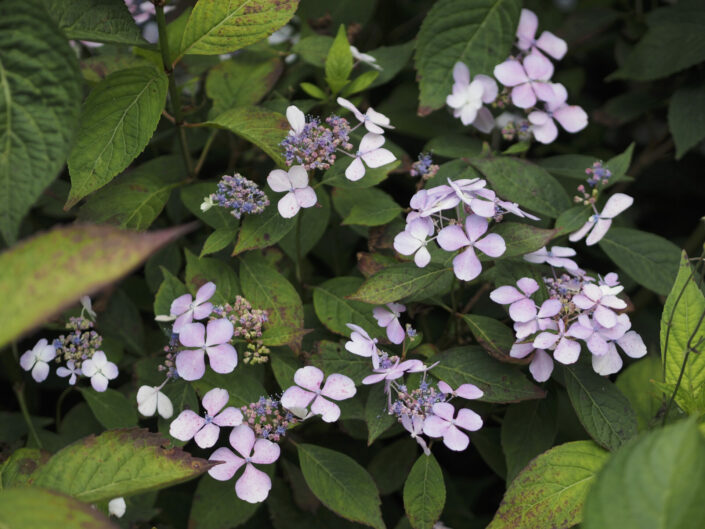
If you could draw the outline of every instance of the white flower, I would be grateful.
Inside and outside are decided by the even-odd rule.
[[[138,411],[145,416],[153,416],[157,411],[162,418],[169,419],[173,414],[173,406],[170,400],[164,393],[160,391],[160,387],[143,385],[139,389],[137,393],[136,398],[138,405]]]
[[[53,345],[48,343],[46,339],[40,339],[32,350],[26,351],[20,358],[19,362],[22,368],[26,371],[31,371],[32,376],[36,382],[43,382],[47,377],[50,370],[48,362],[54,359],[56,355],[55,349]]]
[[[486,133],[491,131],[494,126],[494,120],[490,112],[483,104],[490,103],[496,99],[498,92],[497,84],[493,79],[485,75],[476,75],[471,83],[469,69],[463,62],[456,62],[453,72],[454,82],[451,94],[446,97],[446,104],[454,109],[453,113],[454,117],[459,117],[464,125],[473,125],[481,131]]]
[[[634,201],[631,196],[621,193],[614,193],[607,201],[602,211],[591,216],[581,228],[569,236],[570,242],[575,242],[581,239],[587,235],[586,242],[587,247],[593,245],[600,241],[608,231],[612,223],[612,219],[630,207]]]
[[[365,128],[370,132],[377,134],[383,134],[385,129],[393,129],[394,127],[390,125],[390,119],[386,116],[369,107],[364,114],[357,109],[358,108],[348,100],[338,96],[337,101],[338,104],[352,112],[358,121],[364,124]]]
[[[80,368],[75,366],[74,360],[68,360],[66,367],[61,366],[57,370],[57,375],[60,377],[65,377],[70,376],[69,380],[69,384],[72,385],[76,384],[77,376],[81,375],[82,373]]]
[[[108,508],[109,514],[114,516],[120,518],[125,514],[126,510],[126,503],[123,497],[119,497],[113,499],[109,501]]]
[[[366,171],[364,163],[371,168],[377,168],[392,162],[397,159],[392,152],[382,147],[385,142],[385,136],[369,132],[362,139],[354,160],[347,168],[345,172],[346,178],[352,181],[356,181],[360,179],[364,176]]]
[[[358,61],[365,63],[374,68],[381,71],[382,67],[377,64],[376,58],[371,55],[364,53],[360,52],[355,46],[351,45],[350,48],[353,58]]]
[[[317,199],[314,189],[308,185],[309,181],[308,174],[302,165],[295,165],[290,168],[288,172],[277,168],[269,173],[267,181],[271,189],[276,192],[286,192],[286,195],[279,200],[278,205],[278,210],[281,216],[285,218],[292,218],[297,214],[300,208],[308,208],[313,206],[317,203]]]
[[[99,392],[104,392],[107,388],[109,380],[117,379],[118,373],[117,365],[107,360],[108,359],[103,351],[96,351],[91,358],[84,361],[82,365],[82,371],[84,376],[91,378],[91,384],[94,389]]]
[[[306,122],[304,113],[294,105],[290,105],[286,110],[286,116],[291,128],[289,132],[290,135],[296,135],[300,134],[303,130]]]

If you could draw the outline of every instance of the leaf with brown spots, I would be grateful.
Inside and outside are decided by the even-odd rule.
[[[31,485],[33,481],[32,474],[40,467],[46,463],[50,456],[48,452],[32,448],[20,448],[12,453],[10,457],[4,464],[0,472],[0,476],[2,488],[16,487],[20,486]]]
[[[132,428],[108,431],[96,437],[92,435],[67,446],[58,452],[36,473],[34,485],[51,489],[68,494],[80,500],[93,503],[121,496],[127,496],[160,489],[192,479],[206,472],[213,465],[204,459],[196,458],[179,448],[168,448],[170,442],[159,434],[151,433],[145,429]]]
[[[194,225],[185,225],[159,231],[140,233],[119,229],[114,227],[77,224],[58,227],[25,240],[0,254],[0,299],[4,300],[0,306],[0,346],[7,344],[79,300],[82,295],[90,294],[119,279],[135,268],[158,249],[193,229]]]

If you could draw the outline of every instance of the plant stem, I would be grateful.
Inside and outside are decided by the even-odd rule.
[[[65,398],[74,388],[74,386],[68,386],[60,395],[57,401],[56,412],[55,426],[58,434],[60,433],[61,411],[62,405]]]
[[[295,243],[296,256],[295,267],[295,275],[301,289],[302,289],[302,283],[301,260],[301,218],[302,214],[298,214],[296,222]]]
[[[213,129],[210,134],[205,144],[195,167],[193,177],[197,177],[205,162],[208,153],[219,131],[218,129]]]
[[[189,177],[193,177],[194,173],[194,166],[189,149],[185,130],[183,126],[183,117],[181,105],[180,93],[175,81],[173,66],[170,56],[167,28],[164,12],[164,7],[162,2],[155,2],[155,9],[159,35],[159,42],[164,70],[168,78],[168,85],[172,114],[174,118],[186,169]]]
[[[43,447],[30,416],[26,403],[23,390],[24,390],[24,385],[21,381],[13,385],[13,389],[17,398],[23,417],[27,425],[28,431],[30,435],[34,440],[39,449],[43,449]]]

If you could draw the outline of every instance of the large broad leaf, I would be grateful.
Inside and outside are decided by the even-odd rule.
[[[654,355],[649,355],[629,365],[619,373],[616,383],[617,388],[629,399],[630,403],[636,414],[639,431],[646,431],[652,423],[663,403],[662,390],[653,382],[663,382],[662,364],[659,357]]]
[[[221,63],[210,70],[206,79],[206,93],[213,101],[211,115],[216,116],[231,108],[238,106],[249,106],[257,104],[272,88],[283,71],[283,63],[278,57],[269,57],[265,58],[254,55],[240,54],[232,59]]]
[[[170,443],[159,435],[135,428],[109,431],[97,436],[91,436],[68,446],[56,453],[36,474],[34,485],[53,489],[87,502],[96,502],[155,490],[186,481],[206,472],[213,465],[203,459],[195,458],[178,448],[164,448]]]
[[[382,304],[398,301],[405,298],[410,298],[416,300],[422,299],[449,292],[453,279],[452,269],[433,264],[420,268],[413,263],[405,263],[385,268],[365,281],[355,293],[348,298],[371,304]]]
[[[376,439],[397,422],[396,416],[389,412],[387,402],[387,396],[385,393],[383,384],[379,383],[370,389],[365,407],[364,413],[368,431],[368,436],[367,443],[369,447]]]
[[[475,346],[465,346],[451,349],[433,358],[440,363],[431,372],[433,376],[448,383],[455,388],[464,383],[470,383],[479,387],[484,393],[481,401],[504,403],[543,398],[546,394],[542,389],[532,383],[519,371],[517,367],[502,363],[488,356],[482,348]]]
[[[566,529],[580,523],[585,500],[598,472],[609,458],[609,453],[590,441],[576,441],[557,446],[534,459],[513,481],[506,492],[498,511],[487,529],[532,529],[545,528]],[[616,502],[620,501],[621,495],[611,499]]]
[[[351,331],[345,324],[351,323],[361,326],[373,337],[382,337],[384,333],[373,316],[372,312],[373,306],[363,302],[347,299],[352,294],[357,291],[363,282],[362,278],[352,277],[337,277],[324,282],[315,287],[313,295],[314,308],[318,318],[329,330],[347,337]]]
[[[137,426],[137,415],[134,403],[127,399],[123,394],[116,390],[109,388],[102,392],[98,392],[88,387],[79,389],[98,421],[107,429],[121,428]]]
[[[690,419],[646,434],[623,447],[606,464],[594,483],[586,501],[583,528],[588,529],[690,529],[702,526],[705,519],[705,442],[694,419]]]
[[[102,513],[94,507],[58,492],[36,488],[17,488],[0,491],[0,527],[8,529],[55,529],[59,527],[63,529],[118,529],[118,526],[113,523]]]
[[[673,284],[678,270],[679,248],[667,239],[653,234],[628,228],[612,227],[598,244],[612,260],[616,264],[635,281],[661,295],[667,295]]]
[[[155,131],[165,105],[168,81],[163,71],[148,66],[120,70],[108,76],[91,91],[82,108],[78,133],[70,154],[68,162],[72,185],[66,208],[73,206],[82,198],[106,184],[122,171],[143,151]]]
[[[405,511],[411,525],[414,529],[431,529],[438,520],[445,504],[446,496],[446,491],[441,468],[433,455],[421,455],[412,468],[404,485],[403,496]]]
[[[230,529],[241,525],[251,518],[262,503],[249,503],[237,498],[232,481],[217,481],[209,476],[205,476],[200,479],[195,491],[188,524],[189,529]],[[274,466],[259,467],[264,471],[272,471]]]
[[[385,525],[381,516],[379,495],[373,480],[366,470],[348,456],[326,448],[308,444],[298,444],[297,448],[302,473],[307,484],[316,497],[327,507],[342,517],[379,529],[384,529]]]
[[[195,295],[200,287],[207,282],[214,282],[216,285],[216,291],[210,301],[218,305],[222,305],[235,302],[235,298],[241,291],[238,278],[231,265],[222,260],[216,258],[202,257],[197,257],[187,250],[185,250],[186,262],[186,271],[185,275],[186,285],[190,292]]]
[[[418,455],[418,444],[408,437],[405,436],[385,446],[372,458],[367,468],[375,481],[381,495],[391,494],[402,488],[415,461]]]
[[[317,244],[326,233],[331,215],[331,201],[327,191],[319,186],[316,191],[318,202],[315,207],[302,209],[297,215],[297,222],[300,222],[299,229],[290,230],[279,242],[279,246],[292,260],[296,260],[297,256],[302,257],[309,253]]]
[[[291,231],[300,219],[289,219],[282,217],[277,208],[276,204],[276,200],[273,195],[270,199],[271,204],[260,214],[254,215],[246,215],[243,220],[241,228],[238,232],[237,237],[237,241],[233,250],[232,255],[234,256],[248,250],[264,248],[274,245]],[[309,208],[298,213],[300,215],[317,208]]]
[[[677,90],[673,95],[669,104],[668,117],[669,128],[673,137],[676,147],[676,158],[680,159],[686,152],[705,138],[705,82],[701,84],[685,86]]]
[[[39,467],[43,466],[50,457],[49,453],[42,450],[31,448],[19,448],[13,452],[0,468],[0,479],[1,488],[19,487],[20,486],[31,485],[33,480],[32,475]]]
[[[462,316],[479,345],[485,349],[493,356],[503,361],[521,363],[510,357],[509,353],[515,341],[513,331],[504,324],[495,319],[484,316],[472,314]]]
[[[290,127],[288,122],[283,115],[262,108],[250,106],[244,106],[231,109],[219,115],[204,125],[225,129],[252,143],[261,149],[281,167],[286,167],[285,161],[282,155],[283,150],[279,145],[285,138]]]
[[[180,182],[187,176],[182,157],[173,155],[153,159],[118,177],[106,186],[90,196],[79,210],[79,219],[99,223],[107,223],[130,229],[145,230],[154,222],[163,209],[173,190],[181,185]]]
[[[675,402],[686,411],[695,412],[694,401],[702,400],[705,383],[705,347],[703,343],[705,339],[705,297],[696,280],[695,272],[689,263],[685,251],[682,256],[678,276],[666,301],[661,321],[660,342],[665,374],[664,382],[673,386],[680,380],[680,384]]]
[[[503,221],[490,231],[499,235],[504,239],[506,246],[505,253],[500,257],[505,258],[518,257],[535,251],[547,245],[558,233],[559,229],[544,229],[521,223]],[[487,261],[492,258],[486,257]]]
[[[637,424],[636,415],[628,400],[608,378],[597,375],[587,363],[579,363],[571,366],[565,366],[565,376],[566,388],[573,407],[580,421],[593,439],[602,446],[610,450],[615,450],[625,442],[637,434]]]
[[[43,0],[49,13],[69,39],[93,41],[117,44],[147,46],[140,29],[135,22],[125,3],[112,0]]]
[[[547,398],[528,401],[516,404],[509,407],[504,417],[501,428],[501,445],[506,458],[507,474],[506,479],[509,484],[533,458],[552,447],[557,431],[557,401],[550,393]]]
[[[380,226],[389,223],[401,213],[402,209],[391,196],[379,189],[372,187],[360,189],[334,189],[332,194],[334,208],[343,218],[342,225]]]
[[[653,10],[647,16],[648,31],[627,56],[619,69],[607,79],[630,79],[644,81],[662,78],[699,63],[705,60],[705,33],[701,30],[705,24],[705,10],[700,0],[686,0],[673,5]]]
[[[0,345],[4,345],[32,328],[45,322],[52,316],[74,303],[83,295],[90,294],[130,272],[156,250],[190,230],[192,226],[177,227],[155,232],[139,233],[122,230],[108,226],[79,225],[55,228],[51,231],[39,234],[0,254],[0,267],[4,272],[0,278],[0,295],[4,302],[0,306],[0,317],[3,322],[0,332]]]
[[[513,157],[492,157],[490,158],[477,158],[471,159],[472,165],[481,172],[491,185],[493,190],[504,199],[512,201],[538,214],[554,218],[558,217],[563,211],[571,207],[571,201],[563,187],[557,180],[541,167]]]
[[[65,37],[52,21],[39,0],[4,0],[0,6],[0,234],[9,243],[14,242],[22,219],[45,188],[54,180],[66,160],[78,115],[81,92],[81,78],[75,53],[67,43]]]
[[[290,20],[298,6],[298,0],[199,0],[190,15],[183,34],[178,59],[185,54],[218,55],[235,51],[265,38]]]
[[[420,113],[425,114],[444,105],[446,96],[450,93],[453,82],[452,71],[456,62],[463,62],[468,66],[472,76],[479,74],[492,74],[494,66],[504,61],[508,56],[514,41],[522,3],[518,0],[481,0],[470,2],[463,0],[442,0],[435,3],[424,19],[417,38],[415,63],[420,79]]]

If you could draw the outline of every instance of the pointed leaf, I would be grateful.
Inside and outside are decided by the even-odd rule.
[[[445,504],[446,496],[445,486],[441,469],[433,455],[421,455],[412,468],[406,481],[403,492],[404,506],[411,525],[414,529],[431,529],[438,520]]]

